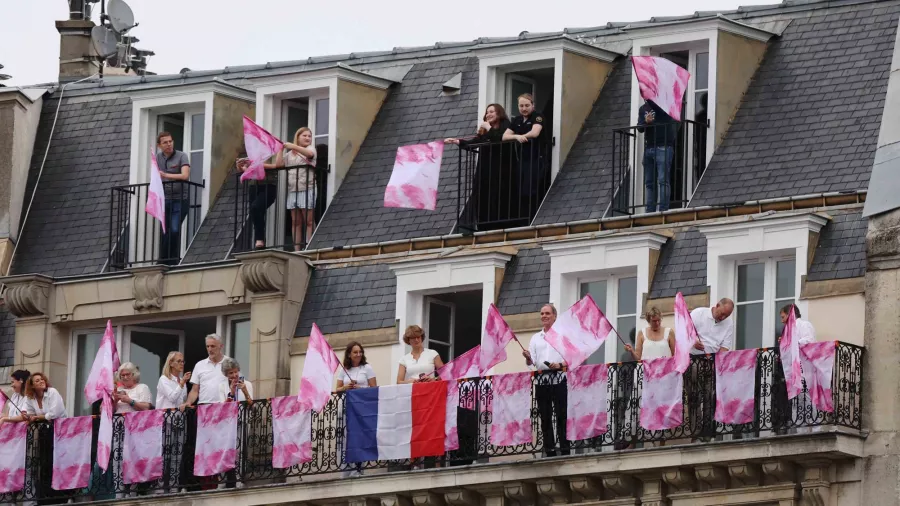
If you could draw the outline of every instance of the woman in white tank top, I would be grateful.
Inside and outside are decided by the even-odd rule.
[[[639,331],[636,337],[636,348],[626,344],[625,349],[631,353],[636,360],[647,360],[657,358],[670,357],[674,356],[675,342],[674,332],[669,328],[661,328],[661,313],[658,308],[652,307],[645,315],[645,319],[649,323],[649,327]]]

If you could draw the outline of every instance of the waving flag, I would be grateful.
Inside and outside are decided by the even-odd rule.
[[[338,358],[324,337],[315,323],[313,323],[303,370],[300,383],[298,398],[303,405],[315,411],[321,411],[327,403],[331,396],[331,389],[335,372],[340,365]]]
[[[755,377],[757,361],[757,350],[753,349],[722,352],[715,354],[716,380],[716,399],[715,420],[724,424],[741,424],[753,422],[755,411]]]
[[[437,189],[444,145],[440,140],[425,144],[402,146],[398,148],[392,174],[385,192],[384,207],[435,210],[437,201]]]
[[[9,400],[1,388],[0,391],[0,412],[3,412],[4,409],[8,401]]]
[[[656,104],[672,118],[677,121],[681,121],[681,116],[683,99],[690,75],[686,70],[669,60],[661,57],[647,56],[633,56],[632,61],[642,98],[652,101]]]
[[[26,446],[28,423],[2,423],[0,427],[0,494],[21,491],[24,487],[25,476]],[[2,411],[2,403],[0,403],[0,411]]]
[[[448,383],[443,381],[438,381],[348,390],[346,400],[347,440],[346,462],[363,462],[373,460],[396,460],[443,455],[445,450],[445,415]]]
[[[115,337],[110,320],[108,320],[106,330],[102,339],[84,388],[85,399],[89,404],[103,399],[97,445],[97,463],[104,472],[108,467],[112,443],[112,415],[113,411],[112,396],[114,385],[114,378],[120,364],[115,341]]]
[[[797,330],[795,312],[792,307],[787,323],[785,324],[780,343],[780,350],[782,366],[787,387],[788,398],[792,399],[802,392],[802,379],[801,360],[799,348],[799,336]]]
[[[98,432],[97,451],[96,455],[98,466],[105,471],[107,469],[111,454],[113,423],[113,404],[111,395],[105,395],[102,400],[101,406],[99,427]]]
[[[809,343],[800,346],[800,352],[803,374],[813,406],[820,411],[833,412],[832,382],[835,357],[835,348],[836,342],[832,341]]]
[[[84,488],[88,486],[90,482],[91,469],[92,417],[85,416],[83,417],[57,419],[53,421],[53,432],[54,436],[51,487],[55,490],[60,491]]]
[[[150,184],[148,190],[147,201],[145,207],[145,212],[156,218],[160,223],[163,233],[166,233],[165,214],[165,199],[164,190],[157,161],[156,153],[151,149],[151,155]]]
[[[675,349],[676,367],[678,372],[682,373],[689,367],[690,361],[690,352],[694,345],[699,339],[698,335],[687,306],[684,300],[682,293],[679,291],[676,295],[674,307],[675,319]]]
[[[312,446],[311,411],[309,407],[303,406],[296,396],[272,398],[271,403],[272,409],[273,449],[272,464],[274,468],[283,469],[312,460]]]
[[[235,468],[236,462],[237,428],[238,422],[239,402],[225,402],[221,403],[200,405],[197,409],[197,428],[194,470],[195,476],[211,476],[228,471]]]
[[[643,361],[643,389],[640,404],[640,425],[647,430],[660,430],[669,429],[679,426],[683,420],[683,375],[677,371],[675,359],[671,357],[665,357]]]
[[[567,372],[568,391],[567,396],[567,409],[566,440],[575,441],[593,438],[607,432],[608,426],[608,412],[609,408],[607,404],[608,394],[608,364],[597,364],[593,365],[583,365]]]
[[[499,375],[493,377],[493,417],[490,435],[490,442],[495,446],[510,446],[532,442],[531,404],[532,372],[523,372]]]
[[[143,483],[153,481],[163,477],[163,444],[164,410],[147,410],[124,414],[125,430],[122,466],[123,484]]]
[[[445,381],[453,381],[467,378],[480,376],[479,358],[480,356],[480,346],[476,346],[446,364],[437,371],[438,376]]]
[[[561,315],[545,335],[546,341],[557,350],[567,363],[569,370],[580,365],[603,344],[613,327],[590,295],[588,294]]]
[[[480,370],[485,374],[495,365],[504,361],[507,359],[505,348],[508,343],[516,337],[493,303],[489,307],[480,349]]]
[[[243,173],[240,178],[242,182],[249,179],[256,180],[261,180],[265,178],[265,169],[263,165],[265,161],[275,154],[284,149],[283,143],[244,114],[243,119],[243,127],[245,148],[250,165]]]

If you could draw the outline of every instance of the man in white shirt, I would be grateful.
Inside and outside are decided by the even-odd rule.
[[[699,342],[695,343],[693,354],[707,354],[734,349],[734,325],[733,320],[729,318],[734,310],[734,303],[731,299],[723,298],[714,306],[710,308],[706,307],[697,308],[691,311],[691,318],[700,338]]]
[[[195,403],[204,404],[216,403],[220,401],[220,383],[227,383],[227,379],[222,372],[222,364],[225,359],[223,343],[221,337],[215,334],[206,335],[206,347],[208,354],[208,358],[200,361],[194,367],[190,381],[192,386],[185,403],[181,405],[181,410]]]
[[[570,455],[570,447],[566,435],[567,401],[567,385],[564,373],[560,372],[553,372],[539,375],[535,395],[540,414],[545,454],[549,456],[556,456],[556,439],[554,432],[553,415],[556,414],[556,434],[559,438],[562,455]],[[546,332],[551,328],[557,317],[557,309],[551,304],[545,304],[540,311],[542,330],[532,336],[529,345],[529,351],[522,351],[527,365],[536,367],[537,371],[560,371],[565,365],[565,361],[561,356],[545,339]]]

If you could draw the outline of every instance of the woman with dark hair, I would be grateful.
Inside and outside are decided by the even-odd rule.
[[[25,404],[26,399],[25,394],[25,385],[30,376],[30,372],[26,370],[16,370],[10,376],[12,390],[12,394],[8,396],[9,402],[7,402],[6,415],[0,417],[0,424],[13,419],[18,420],[21,418],[22,410],[26,409]]]
[[[546,190],[544,166],[549,159],[544,160],[542,141],[546,136],[542,135],[545,121],[543,115],[535,110],[534,97],[527,93],[518,96],[518,107],[520,115],[513,118],[511,125],[504,133],[502,137],[504,141],[515,140],[520,144],[521,149],[519,158],[520,162],[519,172],[517,181],[521,190],[517,218],[530,220],[536,212],[541,198]]]
[[[363,348],[361,344],[357,342],[352,342],[346,347],[343,362],[343,369],[338,373],[337,388],[337,392],[343,392],[347,390],[359,388],[376,387],[377,384],[375,372],[367,362]]]

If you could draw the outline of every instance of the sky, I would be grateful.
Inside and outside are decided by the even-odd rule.
[[[139,25],[130,32],[140,40],[136,47],[153,51],[157,54],[149,59],[148,70],[159,74],[176,73],[185,67],[197,70],[306,58],[310,56],[384,50],[399,46],[430,45],[438,41],[467,41],[486,36],[517,36],[521,31],[542,32],[571,28],[603,25],[610,21],[639,21],[655,16],[684,15],[700,10],[730,10],[742,5],[774,4],[781,0],[654,0],[632,1],[610,0],[520,0],[513,2],[485,1],[370,0],[127,0]],[[9,23],[7,19],[0,34],[0,72],[13,77],[3,83],[10,86],[54,82],[58,71],[59,37],[54,21],[68,18],[67,0],[0,0],[0,12],[13,13],[17,21]],[[97,3],[95,22],[100,18]]]

